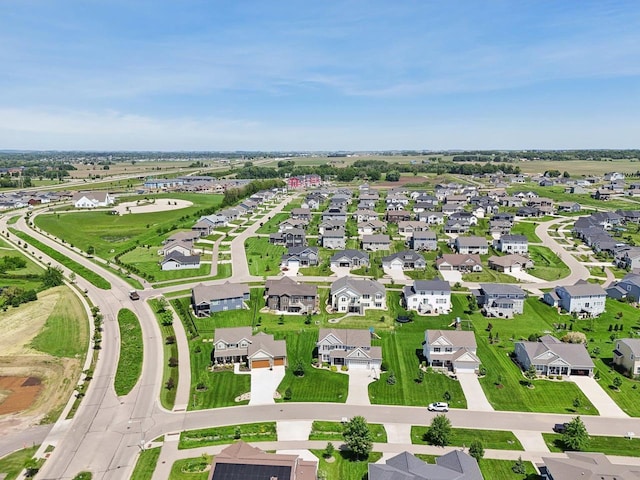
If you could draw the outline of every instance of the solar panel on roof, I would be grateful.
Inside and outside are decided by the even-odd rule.
[[[279,480],[286,480],[290,479],[291,473],[291,466],[280,466],[241,464],[227,463],[218,463],[215,467],[212,480],[270,480],[275,477]]]

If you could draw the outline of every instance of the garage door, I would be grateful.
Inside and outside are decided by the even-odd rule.
[[[253,360],[251,364],[251,367],[254,368],[267,368],[271,365],[270,364],[269,360]]]
[[[274,365],[277,366],[283,366],[284,364],[284,358],[276,358],[274,361]]]
[[[350,360],[348,364],[349,368],[358,368],[362,369],[365,368],[369,368],[369,361],[367,360]]]
[[[475,373],[475,368],[473,367],[456,367],[456,373]]]
[[[589,374],[589,370],[587,369],[571,369],[570,374],[570,375],[583,376],[588,376]]]

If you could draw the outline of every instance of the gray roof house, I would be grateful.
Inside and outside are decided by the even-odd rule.
[[[430,228],[426,222],[417,220],[419,221],[400,221],[398,224],[398,234],[407,236],[417,232],[427,231]]]
[[[339,267],[357,268],[369,266],[369,257],[368,253],[357,250],[348,249],[338,252],[330,258],[330,266],[334,268]]]
[[[298,282],[287,276],[284,276],[277,279],[268,280],[265,285],[265,292],[266,304],[269,309],[274,311],[303,314],[310,314],[318,311],[318,303],[317,286],[312,284]]]
[[[295,228],[291,228],[282,232],[272,233],[269,236],[269,242],[276,245],[283,245],[287,247],[300,246],[306,245],[306,234],[304,230]]]
[[[327,329],[323,328],[319,330],[319,335],[317,344],[319,361],[333,365],[340,366],[345,365],[350,368],[356,368],[379,369],[382,361],[382,349],[378,346],[371,346],[371,331],[364,329]]]
[[[391,241],[389,236],[384,234],[376,234],[374,235],[364,235],[362,239],[362,248],[365,250],[374,251],[385,250],[389,250]]]
[[[196,269],[200,268],[200,255],[192,255],[188,254],[186,255],[178,251],[170,251],[160,262],[161,268],[164,271],[190,269]]]
[[[596,317],[605,311],[607,293],[599,284],[593,284],[580,280],[575,285],[569,286],[562,286],[556,287],[554,292],[546,292],[543,297],[543,301],[549,305],[559,307],[569,313],[575,313],[582,316]]]
[[[613,351],[613,363],[622,366],[626,371],[635,376],[640,375],[640,338],[624,338],[616,340],[616,347]]]
[[[473,236],[465,236],[463,237],[457,237],[454,241],[454,247],[457,253],[464,254],[488,254],[488,244],[487,240],[483,237]]]
[[[285,267],[305,267],[318,265],[319,258],[318,247],[297,246],[295,247],[289,247],[287,253],[282,256],[281,265]]]
[[[214,339],[214,351],[212,355],[215,363],[219,364],[228,363],[237,363],[246,362],[250,368],[266,368],[276,366],[286,366],[286,340],[274,340],[273,336],[262,332],[252,335],[252,327],[242,327],[216,328]]]
[[[627,298],[636,302],[640,300],[640,275],[635,273],[629,273],[619,281],[612,284],[606,289],[607,296],[618,300]]]
[[[448,282],[437,279],[432,280],[414,280],[413,285],[408,285],[403,288],[402,302],[405,309],[415,311],[421,314],[445,314],[450,312],[451,308],[451,288]]]
[[[340,278],[332,283],[330,291],[330,300],[332,308],[334,312],[350,312],[357,313],[362,315],[367,309],[379,309],[386,310],[386,291],[384,286],[376,281],[368,279],[359,279],[346,276]]]
[[[319,236],[319,240],[322,247],[329,249],[344,249],[346,245],[345,229],[334,229],[325,232]]]
[[[494,247],[499,251],[504,253],[519,254],[524,254],[528,252],[528,240],[526,236],[522,235],[509,234],[507,235],[502,235],[498,240],[494,241]]]
[[[480,256],[476,254],[442,254],[442,256],[436,260],[436,267],[441,271],[477,272],[482,271],[482,266]]]
[[[636,465],[613,464],[605,454],[598,453],[566,452],[566,458],[552,457],[541,457],[545,465],[539,465],[540,473],[550,480],[574,480],[578,479],[587,480],[637,480],[640,476],[640,466]]]
[[[358,235],[371,235],[385,230],[387,224],[379,220],[373,220],[366,222],[361,222],[357,224],[358,231]]]
[[[319,223],[318,229],[320,235],[330,231],[337,230],[345,229],[346,222],[339,220],[326,220]]]
[[[594,365],[584,344],[570,343],[565,343],[550,335],[544,335],[537,342],[527,341],[516,342],[514,352],[518,362],[525,371],[533,364],[539,375],[572,375],[589,376],[593,375]]]
[[[392,269],[409,270],[426,268],[427,263],[424,257],[420,253],[410,250],[405,250],[407,251],[398,252],[382,258],[382,264],[383,268]]]
[[[473,293],[477,296],[478,305],[482,307],[483,314],[492,317],[498,317],[511,318],[514,314],[523,314],[524,301],[526,297],[526,293],[518,286],[507,284],[482,283],[479,290]]]
[[[426,251],[430,251],[437,250],[437,237],[434,231],[418,231],[412,234],[409,238],[408,244],[413,250]]]
[[[368,464],[368,480],[483,480],[483,476],[476,460],[466,453],[460,450],[455,450],[436,458],[436,464],[429,464],[406,451],[387,460],[384,464],[372,463]]]
[[[249,301],[250,295],[249,285],[243,284],[238,284],[227,282],[221,285],[209,285],[199,284],[192,288],[191,300],[195,315],[199,317],[204,317],[216,312],[246,308],[245,301]]]

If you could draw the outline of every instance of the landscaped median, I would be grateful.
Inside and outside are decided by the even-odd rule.
[[[242,440],[246,442],[277,441],[276,422],[262,422],[260,423],[253,423],[227,426],[185,431],[181,432],[178,447],[180,449],[187,449],[203,447],[207,446],[233,443],[238,440]]]
[[[120,354],[116,373],[114,381],[114,388],[117,395],[120,396],[128,394],[138,381],[142,370],[143,356],[143,344],[141,328],[137,316],[131,310],[125,309],[121,309],[118,313],[118,321],[120,333]]]
[[[111,284],[106,280],[96,273],[87,268],[39,241],[25,233],[14,229],[9,229],[11,232],[24,241],[28,242],[32,246],[53,259],[85,279],[98,288],[106,290],[111,289]]]
[[[162,381],[163,383],[160,395],[160,400],[163,407],[169,410],[173,409],[175,403],[176,391],[178,384],[179,377],[178,364],[178,348],[176,342],[175,332],[172,325],[173,317],[169,310],[166,309],[166,302],[163,297],[162,299],[151,299],[148,301],[160,326],[162,337],[164,339],[163,356],[163,372]]]
[[[473,441],[480,441],[485,449],[515,450],[522,451],[524,450],[520,442],[511,431],[487,430],[459,428],[452,428],[448,444],[454,446],[466,447],[470,446]],[[430,443],[426,438],[426,434],[430,426],[411,426],[411,443],[421,445],[430,445]]]
[[[312,429],[309,436],[309,440],[313,440],[342,441],[344,427],[342,423],[325,421],[314,421],[312,425]],[[372,441],[375,443],[387,443],[387,436],[385,428],[382,424],[368,423],[369,430],[371,434]]]

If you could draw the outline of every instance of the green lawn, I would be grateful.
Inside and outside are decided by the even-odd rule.
[[[372,452],[366,460],[358,461],[352,460],[350,453],[345,451],[335,452],[333,455],[333,461],[330,463],[324,459],[322,450],[311,450],[312,453],[318,457],[318,476],[324,472],[326,480],[359,480],[366,479],[368,468],[368,463],[376,463],[383,455],[378,452]]]
[[[118,321],[120,332],[120,353],[117,370],[114,381],[114,388],[118,396],[122,396],[128,394],[136,384],[140,376],[142,370],[143,356],[143,350],[142,331],[137,317],[134,312],[128,309],[121,309],[118,313]]]
[[[176,343],[169,343],[166,339],[170,337],[175,337],[175,332],[172,325],[163,325],[157,313],[158,307],[158,300],[151,298],[148,302],[154,313],[160,327],[162,338],[165,339],[163,346],[163,367],[162,386],[160,394],[160,400],[162,405],[165,409],[172,410],[175,402],[176,391],[179,380],[179,374],[178,367],[169,367],[169,360],[172,356],[180,361],[178,353],[178,348]],[[174,388],[167,388],[167,383],[171,377],[174,383]]]
[[[13,480],[17,479],[24,466],[25,461],[33,457],[40,446],[34,446],[20,450],[19,450],[0,459],[0,474],[2,473],[6,474],[5,480]]]
[[[544,280],[548,280],[549,281],[564,278],[570,274],[570,269],[558,256],[547,247],[541,246],[529,246],[529,254],[534,263],[534,268],[528,270],[528,273]]]
[[[527,222],[522,221],[515,223],[511,230],[511,234],[516,234],[525,235],[530,243],[541,243],[541,239],[536,235],[535,230],[538,225],[538,222]]]
[[[513,472],[512,468],[516,461],[506,460],[488,459],[484,458],[480,460],[479,465],[481,471],[485,479],[490,480],[494,479],[497,480],[541,480],[541,476],[537,475],[533,462],[523,461],[526,471],[525,476]]]
[[[339,422],[318,421],[314,421],[312,425],[312,430],[309,436],[309,440],[318,440],[343,441],[343,424]],[[382,424],[368,423],[368,424],[372,437],[374,443],[387,443],[387,435],[383,425]]]
[[[475,440],[481,441],[485,449],[518,450],[524,450],[520,442],[511,431],[453,428],[451,436],[448,445],[469,447],[471,443]],[[422,444],[426,445],[430,444],[423,438],[430,427],[427,426],[411,426],[411,440],[412,444]]]
[[[105,211],[92,211],[39,215],[35,220],[35,225],[86,251],[89,246],[93,246],[97,256],[111,260],[115,255],[137,244],[159,245],[164,233],[181,228],[190,228],[205,211],[218,208],[222,201],[223,195],[172,193],[145,196],[149,198],[167,198],[187,200],[193,202],[193,206],[177,210],[137,214],[113,215]],[[121,201],[137,200],[141,196],[124,198]]]
[[[636,438],[630,439],[622,437],[606,436],[590,436],[590,441],[584,452],[599,452],[608,455],[629,456],[640,457],[640,439]],[[565,447],[562,441],[562,435],[553,433],[542,433],[543,437],[551,452],[560,452],[565,451]]]
[[[155,448],[143,450],[139,455],[132,475],[130,480],[151,480],[152,477],[161,452],[161,447],[157,447]]]
[[[138,247],[133,250],[122,255],[120,259],[124,267],[130,266],[136,269],[138,274],[149,279],[149,281],[154,282],[196,277],[205,276],[209,274],[211,270],[211,263],[201,264],[199,268],[195,269],[184,269],[163,271],[159,263],[163,257],[157,254],[157,248],[153,247],[149,248],[142,247]],[[201,260],[211,261],[211,256],[210,252],[201,256]]]
[[[287,213],[281,212],[272,216],[271,219],[265,222],[261,221],[262,225],[256,231],[256,233],[261,234],[265,234],[274,233],[278,232],[279,224],[291,216]]]
[[[486,265],[481,272],[470,273],[466,273],[462,275],[463,281],[468,282],[495,283],[517,283],[520,281],[513,276],[494,270],[490,269]]]
[[[221,444],[228,444],[240,439],[246,442],[267,441],[277,441],[276,422],[262,422],[260,423],[253,423],[220,427],[215,427],[181,432],[178,447],[180,449],[188,449]]]
[[[77,358],[83,358],[87,351],[88,343],[88,320],[86,312],[77,296],[66,286],[56,287],[61,293],[52,312],[47,319],[44,327],[31,343],[31,347],[42,352],[58,357]]]
[[[172,466],[168,480],[207,480],[210,472],[206,469],[212,464],[212,457],[205,455],[199,457],[184,459],[176,461]]]
[[[276,275],[280,270],[281,259],[282,255],[286,253],[287,249],[282,246],[270,244],[268,238],[262,237],[250,237],[245,242],[245,246],[249,269],[251,275],[263,276],[267,275]]]

